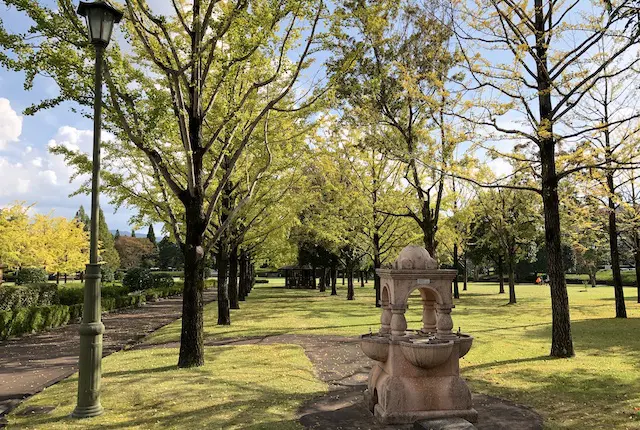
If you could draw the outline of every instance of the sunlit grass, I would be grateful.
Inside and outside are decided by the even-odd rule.
[[[576,357],[569,359],[550,359],[551,311],[548,286],[517,285],[518,304],[507,305],[508,295],[499,295],[497,284],[470,284],[469,291],[463,292],[452,314],[455,326],[475,337],[474,347],[462,361],[463,375],[469,380],[474,391],[496,395],[533,407],[543,415],[548,428],[597,429],[640,428],[640,417],[634,409],[640,406],[640,310],[634,288],[625,288],[629,320],[614,319],[613,287],[586,288],[577,285],[568,286]],[[283,285],[279,279],[268,285],[258,284],[239,311],[232,311],[232,326],[217,326],[217,303],[208,304],[205,311],[205,329],[208,340],[283,334],[332,335],[355,336],[379,328],[379,310],[374,307],[374,298],[371,282],[364,289],[356,286],[356,301],[346,301],[346,288],[339,284],[339,297],[312,290],[289,290],[271,287]],[[150,336],[148,342],[159,343],[179,340],[180,326],[178,321]],[[414,292],[407,315],[410,328],[419,328],[421,315],[419,296]]]
[[[326,385],[315,378],[312,365],[298,345],[266,345],[256,346],[207,347],[205,366],[193,369],[176,369],[178,350],[174,348],[159,348],[121,352],[112,355],[103,360],[102,402],[105,412],[101,417],[79,420],[68,417],[74,408],[77,385],[77,375],[53,386],[26,402],[10,416],[10,428],[73,429],[118,429],[122,428],[153,429],[296,429],[301,428],[295,418],[295,412],[304,401],[326,392]],[[27,416],[19,416],[20,411],[32,406],[57,406],[52,413]]]

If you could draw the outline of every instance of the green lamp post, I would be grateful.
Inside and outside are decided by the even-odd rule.
[[[96,50],[95,75],[93,153],[92,190],[90,236],[90,260],[86,267],[86,281],[84,291],[84,304],[82,320],[79,331],[80,335],[79,374],[77,404],[71,416],[79,418],[87,418],[102,414],[103,410],[100,401],[100,391],[103,324],[101,320],[101,273],[98,254],[99,188],[100,162],[102,87],[102,71],[104,51],[109,42],[114,24],[120,21],[123,14],[102,0],[91,2],[80,2],[77,13],[86,18],[90,41]]]

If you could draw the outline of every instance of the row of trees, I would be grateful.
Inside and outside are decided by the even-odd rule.
[[[479,236],[476,246],[500,246],[508,268],[526,251],[520,241],[496,233],[497,226],[512,227],[514,217],[523,221],[524,236],[537,235],[538,218],[544,218],[544,243],[551,286],[553,325],[551,355],[573,356],[568,301],[562,259],[562,211],[560,193],[567,180],[581,173],[600,183],[607,199],[612,263],[616,261],[618,197],[613,196],[621,174],[634,166],[635,110],[614,108],[597,97],[611,98],[614,82],[634,82],[637,58],[629,54],[639,41],[633,2],[622,0],[584,10],[583,2],[439,1],[345,1],[333,5],[330,15],[321,0],[174,1],[172,13],[161,16],[140,0],[125,0],[124,38],[114,40],[105,60],[104,125],[116,137],[105,143],[104,190],[116,206],[125,205],[138,209],[137,224],[160,223],[183,252],[185,279],[179,366],[186,367],[203,364],[202,290],[205,261],[215,254],[219,271],[219,324],[230,324],[230,302],[234,302],[235,262],[262,257],[275,264],[294,261],[298,244],[325,249],[351,271],[366,254],[377,268],[406,243],[421,241],[433,256],[458,267],[474,242],[469,237]],[[93,72],[84,28],[69,0],[59,0],[55,10],[34,2],[2,0],[8,5],[26,13],[35,23],[25,34],[14,34],[0,26],[0,45],[13,55],[0,56],[3,66],[26,71],[27,87],[39,73],[55,79],[61,94],[26,110],[28,114],[72,100],[91,115]],[[91,170],[89,155],[62,147],[52,148],[81,174]],[[498,157],[509,167],[506,176],[494,175],[484,163]],[[469,183],[479,187],[525,191],[534,197],[497,191],[478,196]],[[481,216],[484,207],[501,209],[503,218]],[[594,186],[587,186],[576,200],[584,206]],[[628,135],[611,140],[619,125]],[[633,91],[638,85],[622,85],[620,92]],[[617,305],[623,289],[616,287]]]

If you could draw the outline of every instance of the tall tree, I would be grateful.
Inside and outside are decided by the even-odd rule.
[[[515,287],[515,266],[521,259],[535,259],[538,240],[541,236],[542,221],[537,202],[531,198],[531,192],[510,189],[486,190],[480,194],[477,200],[475,225],[483,232],[482,236],[477,236],[481,247],[497,243],[502,249],[501,254],[505,256],[509,282],[509,304],[517,303]],[[484,246],[482,242],[488,243]]]
[[[404,180],[412,188],[416,204],[407,204],[404,212],[399,208],[393,214],[412,218],[422,230],[424,245],[431,255],[436,256],[438,226],[444,189],[445,172],[451,167],[451,155],[460,138],[448,124],[451,119],[447,112],[458,98],[445,89],[451,69],[458,59],[450,45],[451,32],[450,19],[437,2],[416,3],[404,1],[348,2],[335,10],[343,27],[334,31],[336,35],[333,48],[337,62],[331,65],[333,70],[342,71],[346,59],[354,59],[346,73],[340,75],[338,96],[343,105],[346,118],[362,127],[372,128],[382,149],[392,157],[404,163]]]
[[[230,176],[219,169],[225,157],[235,164],[241,158],[254,133],[264,127],[270,112],[275,117],[302,110],[317,97],[312,92],[296,98],[292,91],[303,70],[309,67],[319,21],[324,9],[321,0],[272,0],[219,2],[214,0],[175,1],[170,16],[155,14],[144,1],[127,0],[123,30],[127,37],[112,41],[105,62],[104,126],[113,132],[117,139],[105,144],[104,184],[115,203],[136,206],[143,215],[157,222],[164,222],[183,250],[185,259],[181,343],[178,363],[180,367],[201,366],[204,361],[202,303],[204,259],[229,225],[213,225],[212,218],[220,209],[222,195]],[[7,67],[28,71],[27,80],[42,72],[54,78],[61,90],[60,97],[38,104],[33,111],[71,100],[88,106],[92,74],[84,59],[92,55],[82,23],[74,12],[70,0],[61,0],[56,11],[31,2],[25,6],[22,1],[6,0],[21,9],[35,22],[25,34],[4,38],[0,42],[12,52],[20,52],[20,58],[0,57]],[[90,164],[86,155],[56,147],[73,166],[84,172]],[[237,213],[232,213],[227,219],[230,224]],[[44,47],[37,39],[50,41]],[[236,207],[237,212],[243,205],[242,201]]]
[[[101,261],[105,263],[107,267],[115,271],[120,267],[120,260],[119,255],[115,247],[115,241],[114,237],[109,230],[104,213],[100,207],[99,216],[99,223],[98,227],[99,231],[99,237],[100,241],[99,254]]]
[[[151,225],[150,223],[149,228],[147,234],[147,238],[152,244],[156,245],[157,243],[155,234],[152,223]]]
[[[622,57],[638,40],[638,28],[627,34],[629,15],[625,12],[632,2],[624,0],[613,2],[608,13],[578,10],[582,2],[566,2],[535,0],[531,2],[517,2],[493,0],[477,0],[461,4],[460,20],[455,20],[458,40],[465,44],[465,67],[472,80],[464,88],[477,91],[478,99],[482,98],[482,109],[473,111],[478,115],[466,115],[466,119],[494,130],[499,137],[485,140],[493,142],[501,138],[529,147],[529,151],[509,153],[484,146],[492,154],[509,157],[519,162],[525,170],[536,172],[537,185],[524,187],[542,195],[545,221],[545,236],[552,303],[552,333],[551,356],[569,357],[574,355],[568,298],[563,267],[558,186],[561,179],[584,167],[583,159],[576,159],[568,149],[581,135],[613,124],[589,125],[577,130],[565,126],[571,114],[591,88],[608,76],[615,77],[610,71],[605,71],[611,62]],[[617,36],[624,42],[602,55],[596,48],[601,41]],[[629,57],[623,68],[633,67],[640,60]],[[593,66],[587,71],[580,70],[587,61]],[[516,119],[506,118],[506,114],[517,115]]]

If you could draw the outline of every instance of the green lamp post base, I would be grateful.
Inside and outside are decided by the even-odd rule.
[[[100,264],[87,264],[86,269],[85,296],[83,312],[83,319],[79,329],[80,340],[79,372],[77,405],[71,416],[77,418],[87,418],[97,416],[104,412],[100,402],[101,365],[102,353],[102,339],[105,328],[101,320],[101,300],[100,281],[101,277]]]

